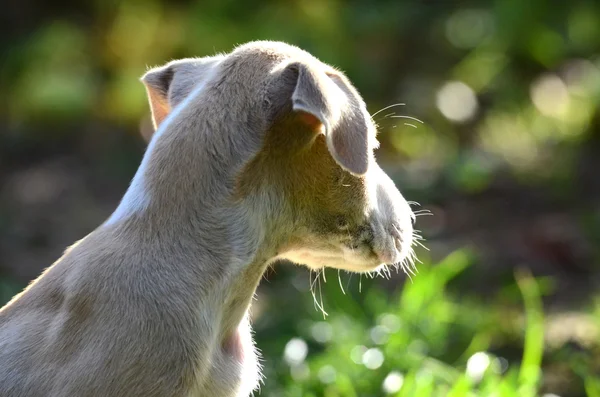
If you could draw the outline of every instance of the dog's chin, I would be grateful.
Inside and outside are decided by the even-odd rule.
[[[390,264],[383,261],[370,248],[362,247],[351,249],[345,246],[341,246],[334,249],[323,250],[313,249],[302,249],[296,250],[286,253],[282,258],[298,264],[304,265],[313,270],[319,270],[323,268],[331,268],[359,273],[364,273],[376,271],[385,266]]]

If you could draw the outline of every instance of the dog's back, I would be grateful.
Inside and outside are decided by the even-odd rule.
[[[178,311],[189,309],[176,290],[165,291],[169,284],[176,284],[176,275],[170,275],[170,281],[155,272],[156,268],[150,260],[153,255],[141,256],[131,240],[126,245],[111,237],[110,231],[97,230],[70,250],[20,297],[0,311],[0,396],[20,397],[97,396],[127,397],[132,396],[183,396],[194,380],[198,352],[207,347],[201,346],[203,339],[191,336],[181,338],[181,332],[196,330],[200,333],[199,324],[179,324],[183,316],[178,316]],[[157,300],[159,296],[170,296],[169,300]],[[164,327],[171,327],[178,332],[170,332]]]

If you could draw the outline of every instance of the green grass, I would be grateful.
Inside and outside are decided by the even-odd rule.
[[[466,252],[455,252],[435,266],[421,265],[417,276],[406,282],[397,296],[384,292],[379,284],[363,280],[362,295],[353,288],[342,293],[337,281],[330,280],[316,296],[319,301],[323,297],[325,309],[330,315],[324,320],[306,301],[304,309],[292,306],[298,297],[288,291],[289,297],[281,297],[282,291],[276,291],[271,298],[278,307],[287,307],[291,317],[280,321],[257,320],[258,345],[264,350],[266,381],[260,395],[271,396],[289,396],[362,397],[387,395],[401,397],[471,396],[518,397],[540,396],[553,390],[543,391],[544,330],[545,326],[541,290],[544,280],[537,280],[525,270],[516,271],[513,284],[520,294],[520,300],[511,305],[504,302],[484,302],[465,291],[450,289],[448,285],[467,269],[471,261]],[[600,396],[600,384],[585,364],[580,366],[581,386],[589,396]],[[306,359],[301,356],[294,362],[286,361],[285,344],[292,338],[307,349]],[[298,327],[288,326],[294,319]],[[268,308],[265,317],[271,316]]]

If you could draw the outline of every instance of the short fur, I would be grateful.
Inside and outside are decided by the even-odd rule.
[[[294,46],[275,42],[254,42],[239,47],[227,55],[177,61],[149,71],[142,79],[146,86],[156,129],[139,169],[117,210],[105,223],[71,247],[33,283],[0,310],[0,396],[23,397],[149,397],[248,396],[257,386],[260,375],[248,318],[249,303],[266,268],[277,259],[286,259],[315,268],[331,266],[352,271],[373,271],[406,260],[412,243],[412,214],[405,200],[374,160],[375,128],[359,95],[343,74]]]

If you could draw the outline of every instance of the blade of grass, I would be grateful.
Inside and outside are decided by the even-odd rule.
[[[463,397],[468,395],[471,390],[472,385],[472,381],[467,377],[463,375],[462,377],[455,382],[451,390],[448,392],[447,397]]]
[[[585,379],[585,387],[586,393],[588,397],[600,397],[600,378],[596,377],[589,377]]]
[[[542,304],[537,283],[529,271],[525,269],[521,269],[515,272],[515,277],[519,288],[523,298],[526,318],[525,341],[524,352],[518,379],[520,386],[520,395],[524,397],[535,395],[541,378],[541,363],[543,355],[544,343],[544,322]]]

